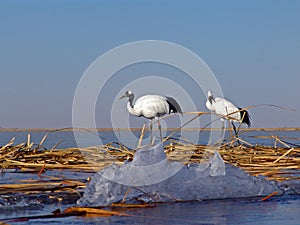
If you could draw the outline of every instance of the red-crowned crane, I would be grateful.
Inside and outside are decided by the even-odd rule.
[[[160,134],[160,137],[162,140],[161,125],[159,121],[159,118],[166,114],[174,113],[178,113],[182,114],[182,112],[181,108],[179,104],[174,98],[157,95],[145,95],[137,99],[135,103],[133,103],[134,98],[134,94],[129,90],[127,90],[124,95],[119,98],[121,99],[127,97],[128,97],[127,108],[130,114],[131,114],[138,117],[142,117],[146,118],[150,120],[150,130],[151,138],[150,143],[152,140],[152,120],[155,119],[157,120],[159,130]]]
[[[251,125],[250,117],[249,113],[245,110],[236,106],[231,102],[223,98],[218,97],[214,97],[211,91],[208,91],[208,94],[206,103],[206,107],[211,111],[222,117],[221,118],[222,124],[222,128],[224,128],[224,119],[228,119],[231,122],[234,129],[235,134],[237,137],[237,131],[234,122],[237,122],[247,124],[249,128]]]

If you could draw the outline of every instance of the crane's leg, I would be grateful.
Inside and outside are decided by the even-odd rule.
[[[237,131],[235,126],[233,122],[231,122],[231,123],[233,127],[234,133],[235,131],[235,136],[238,137],[237,135]]]
[[[160,137],[161,141],[163,140],[162,137],[161,125],[159,119],[157,119],[158,127],[160,133]]]
[[[152,133],[152,129],[153,127],[152,120],[149,120],[149,124],[150,134],[150,146],[152,143],[152,138],[153,140]]]
[[[233,122],[232,120],[231,122],[235,133],[235,137],[239,138],[238,137],[238,133],[236,129],[236,127]],[[241,144],[239,140],[237,141],[240,146]]]
[[[224,142],[225,134],[225,128],[224,123],[224,119],[221,118],[221,124],[222,122],[221,127],[221,131],[222,131],[221,135],[223,136],[221,136],[222,140],[222,142]]]

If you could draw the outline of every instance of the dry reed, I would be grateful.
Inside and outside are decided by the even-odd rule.
[[[42,146],[48,134],[43,137],[37,146],[31,140],[30,134],[28,134],[27,143],[15,144],[15,138],[13,138],[5,145],[0,148],[0,165],[3,173],[7,169],[19,169],[20,172],[27,172],[36,173],[41,179],[20,180],[5,184],[0,184],[0,194],[5,195],[13,193],[36,194],[45,193],[49,193],[49,198],[54,199],[59,202],[64,200],[67,196],[73,194],[79,198],[89,179],[84,181],[58,177],[42,176],[46,170],[72,170],[80,172],[99,171],[111,163],[122,164],[125,160],[132,159],[134,154],[135,150],[130,150],[121,144],[111,143],[101,146],[95,146],[87,148],[76,148],[56,149],[46,150]],[[253,145],[240,138],[234,137],[226,143],[218,147],[190,143],[185,141],[169,140],[168,144],[165,143],[165,152],[169,160],[179,161],[185,164],[192,163],[199,163],[208,156],[218,150],[220,154],[225,162],[239,167],[250,174],[254,176],[262,175],[271,180],[281,181],[300,178],[300,147],[296,146],[292,147],[277,136],[272,135],[270,136],[261,136],[256,138],[268,138],[274,140],[274,146],[267,146]],[[70,207],[62,212],[59,210],[48,215],[30,216],[18,218],[13,218],[6,221],[24,221],[34,219],[74,216],[136,216],[123,211],[132,208],[146,208],[156,206],[149,204],[125,204],[125,199],[130,190],[129,188],[121,203],[113,203],[109,208],[89,207]],[[145,130],[144,124],[138,143],[138,147],[142,147],[141,145]],[[260,200],[265,201],[277,194],[277,192],[274,192]],[[242,144],[237,146],[237,139]]]
[[[45,140],[47,135],[42,138],[39,144],[35,145],[31,140],[30,134],[28,134],[26,143],[14,144],[15,138],[12,138],[7,144],[0,147],[0,160],[1,172],[5,172],[6,169],[18,169],[22,172],[32,172],[41,176],[45,170],[65,169],[77,171],[90,172],[99,171],[111,163],[122,164],[125,160],[132,159],[134,154],[134,150],[130,150],[121,144],[111,143],[101,146],[95,146],[87,148],[77,148],[55,149],[47,150],[41,147]],[[262,175],[266,177],[270,180],[282,181],[292,179],[299,179],[300,175],[300,147],[292,147],[280,139],[276,136],[264,136],[255,138],[274,138],[274,146],[262,146],[258,145],[254,146],[240,138],[238,140],[245,145],[232,146],[232,143],[237,140],[230,140],[223,145],[217,148],[225,162],[239,167],[250,174],[255,176]],[[169,144],[165,144],[165,151],[169,160],[179,161],[185,164],[192,162],[197,163],[201,162],[205,156],[213,153],[217,147],[204,145],[195,144],[173,140],[169,140]],[[65,179],[67,180],[53,181],[47,183],[36,181],[14,184],[0,184],[0,194],[14,192],[25,191],[23,192],[58,190],[76,190],[85,186],[85,183],[79,181]],[[145,127],[141,134],[138,146],[141,146],[141,140],[145,131]]]

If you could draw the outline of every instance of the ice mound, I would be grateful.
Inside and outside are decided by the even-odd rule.
[[[217,150],[208,162],[185,165],[179,162],[174,162],[167,160],[162,143],[155,146],[150,146],[140,149],[135,153],[133,161],[125,163],[124,165],[110,165],[94,175],[92,179],[86,188],[83,197],[76,202],[82,206],[106,206],[112,203],[121,201],[126,195],[126,201],[131,203],[136,201],[151,202],[168,202],[215,199],[235,198],[244,197],[265,196],[275,191],[282,192],[275,182],[266,181],[263,177],[253,177],[240,169],[232,165],[225,164]]]

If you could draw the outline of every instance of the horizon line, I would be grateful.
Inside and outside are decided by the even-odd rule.
[[[77,128],[68,127],[64,128],[0,128],[0,132],[24,132],[28,131],[33,132],[59,132],[82,131],[86,130],[89,131],[94,130],[108,132],[106,131],[121,130],[125,131],[128,130],[138,131],[144,129],[142,128],[136,128],[138,127],[130,128]],[[257,127],[253,128],[240,128],[240,130],[250,130],[254,131],[259,130],[274,130],[293,131],[300,130],[300,127]],[[175,128],[162,128],[162,130],[173,131],[177,129],[179,130],[196,131],[201,130],[205,131],[214,130],[221,130],[221,128],[201,128],[197,127],[193,128],[179,128],[173,127]],[[232,128],[225,128],[226,130],[230,130]],[[153,130],[157,129],[159,128],[153,128]]]

